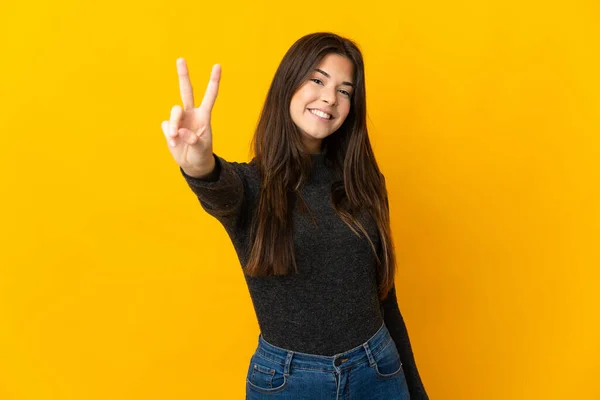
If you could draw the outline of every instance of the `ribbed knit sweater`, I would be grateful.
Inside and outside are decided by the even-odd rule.
[[[297,208],[293,210],[293,239],[298,272],[283,276],[253,277],[244,274],[263,338],[275,346],[303,353],[331,356],[359,346],[374,335],[384,321],[399,351],[412,400],[428,399],[415,362],[407,330],[398,305],[394,286],[384,301],[380,301],[377,294],[376,259],[368,240],[358,236],[338,217],[330,203],[331,186],[334,180],[333,170],[326,162],[324,154],[311,154],[312,166],[310,180],[299,189],[315,220],[307,213],[301,213]],[[259,199],[260,177],[253,159],[250,163],[229,162],[214,154],[216,165],[211,175],[203,179],[192,178],[179,169],[204,210],[221,222],[232,241],[242,267],[247,264],[251,250],[250,224]],[[376,248],[380,249],[380,241],[375,221],[360,214],[358,218],[367,231]]]

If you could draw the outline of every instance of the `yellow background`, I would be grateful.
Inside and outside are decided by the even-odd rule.
[[[247,364],[257,342],[258,326],[237,258],[222,226],[203,212],[172,160],[159,125],[180,100],[175,65],[176,57],[187,58],[198,102],[202,97],[213,62],[223,64],[222,82],[214,113],[215,151],[229,160],[248,161],[250,140],[272,76],[285,51],[301,35],[326,29],[356,39],[365,54],[371,139],[390,188],[393,229],[399,262],[398,299],[407,324],[422,378],[432,400],[599,399],[600,318],[598,289],[600,258],[600,7],[597,1],[472,0],[408,2],[232,2],[85,1],[3,2],[0,6],[0,73],[2,140],[0,147],[0,400],[164,399],[243,399]]]

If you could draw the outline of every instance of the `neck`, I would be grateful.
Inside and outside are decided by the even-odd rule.
[[[310,153],[312,163],[311,168],[311,181],[315,182],[320,181],[326,180],[330,180],[332,171],[327,165],[326,162],[325,152],[319,153]]]
[[[304,146],[307,152],[311,154],[320,154],[322,151],[322,140],[315,140],[313,139],[312,141],[304,140]]]

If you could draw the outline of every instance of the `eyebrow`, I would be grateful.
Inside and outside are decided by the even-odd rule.
[[[320,73],[324,75],[325,77],[330,78],[330,75],[326,72],[322,70],[317,68],[315,71]],[[346,81],[345,81],[341,83],[344,85],[350,86],[354,88],[354,87],[353,83]]]

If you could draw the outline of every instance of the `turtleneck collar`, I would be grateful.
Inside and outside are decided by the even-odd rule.
[[[312,163],[311,168],[311,177],[310,181],[313,182],[331,181],[333,172],[333,169],[327,165],[326,160],[326,156],[324,152],[320,153],[311,154],[311,159]]]

